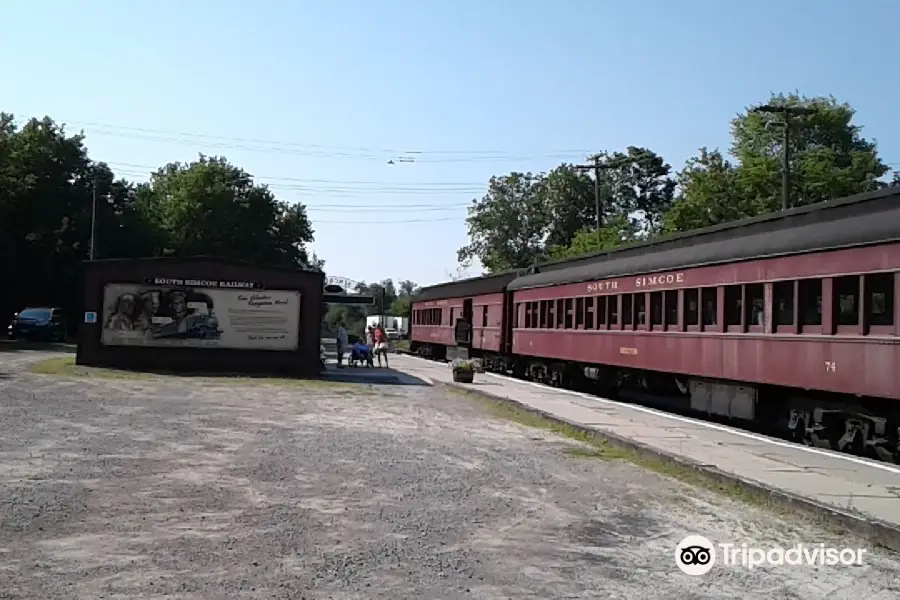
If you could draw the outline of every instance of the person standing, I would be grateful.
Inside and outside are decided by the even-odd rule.
[[[337,324],[336,336],[337,340],[337,363],[339,368],[343,366],[343,358],[344,350],[348,345],[348,333],[342,321]]]
[[[374,331],[374,339],[375,343],[374,348],[374,352],[377,358],[379,367],[381,367],[382,357],[384,355],[385,368],[389,368],[387,345],[387,338],[385,330],[379,325]]]

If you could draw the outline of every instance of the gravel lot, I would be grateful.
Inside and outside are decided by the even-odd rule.
[[[788,546],[800,541],[856,548],[860,543],[683,485],[622,462],[578,457],[565,452],[575,443],[489,416],[482,405],[442,389],[420,386],[307,386],[230,385],[206,379],[160,378],[151,381],[62,379],[25,372],[29,362],[53,356],[45,353],[0,352],[0,598],[47,600],[110,598],[457,599],[700,598],[885,600],[900,597],[900,560],[894,555],[871,549],[862,567],[777,567],[752,571],[717,567],[705,577],[688,577],[674,567],[674,545],[689,533],[714,539]]]

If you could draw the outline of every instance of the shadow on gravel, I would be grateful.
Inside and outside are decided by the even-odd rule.
[[[48,342],[32,342],[17,340],[2,339],[0,342],[0,353],[10,352],[27,351],[62,352],[75,353],[77,348],[77,344]]]
[[[388,368],[347,367],[338,369],[336,365],[327,365],[326,370],[321,379],[327,381],[338,383],[352,383],[376,385],[402,385],[425,386],[431,385],[420,378]]]
[[[167,369],[147,367],[139,369],[87,367],[76,365],[74,355],[46,359],[29,365],[32,373],[70,377],[99,377],[107,379],[152,379],[156,376],[184,378],[199,378],[217,380],[223,383],[251,383],[298,386],[373,385],[431,385],[421,379],[392,369],[382,368],[352,368],[338,369],[333,365],[328,366],[325,373],[318,377],[306,378],[293,377],[288,374],[247,373],[214,371],[197,371],[186,369]]]

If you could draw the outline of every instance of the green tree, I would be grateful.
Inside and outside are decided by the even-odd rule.
[[[120,219],[124,185],[113,186],[113,176],[106,165],[93,163],[89,158],[81,135],[70,135],[50,118],[29,120],[20,127],[12,114],[0,113],[0,275],[4,283],[4,292],[0,297],[0,309],[4,318],[25,305],[52,303],[73,311],[79,304],[81,262],[89,256],[92,195],[96,187],[98,195],[113,198],[113,203],[102,202],[98,207],[98,221],[108,224]]]
[[[530,265],[546,257],[544,245],[549,220],[541,190],[542,178],[529,173],[512,173],[505,176],[491,177],[487,193],[479,200],[474,200],[468,210],[467,224],[470,243],[457,252],[460,264],[468,265],[476,257],[488,272],[493,272]]]
[[[152,175],[150,184],[138,194],[142,212],[149,217],[160,231],[164,232],[166,249],[176,256],[205,254],[269,265],[305,268],[311,266],[305,245],[313,240],[313,231],[303,205],[279,202],[267,187],[255,184],[251,175],[227,162],[224,158],[202,156],[192,164],[170,163]]]
[[[781,115],[756,111],[751,107],[732,121],[732,164],[720,152],[702,149],[699,156],[689,161],[679,178],[680,195],[664,220],[668,231],[683,231],[774,211],[781,207],[783,122]],[[885,184],[880,180],[889,170],[878,155],[876,144],[863,138],[860,125],[854,124],[855,111],[849,106],[829,97],[806,98],[796,94],[772,96],[767,104],[774,106],[802,106],[813,110],[808,116],[793,116],[791,134],[791,196],[794,207],[877,189]]]
[[[410,314],[410,310],[412,298],[418,293],[419,286],[410,280],[402,280],[398,287],[397,296],[390,305],[390,315],[397,316],[408,317]]]
[[[641,239],[641,232],[633,220],[624,215],[619,214],[611,217],[601,229],[598,237],[597,229],[584,229],[578,232],[568,245],[551,247],[550,252],[552,258],[557,260],[572,258],[605,250],[610,250],[631,242]]]
[[[678,176],[678,185],[680,189],[680,196],[664,217],[664,226],[667,232],[687,231],[758,214],[765,209],[765,205],[745,196],[741,187],[739,168],[729,161],[717,150],[710,151],[703,147],[698,157],[691,158]]]
[[[795,206],[809,204],[878,189],[879,179],[890,170],[878,157],[876,144],[861,137],[862,127],[853,123],[856,111],[846,103],[839,103],[832,97],[803,98],[797,94],[771,96],[767,104],[773,106],[801,106],[813,110],[810,115],[793,117],[791,131],[791,197]],[[732,153],[741,165],[741,185],[746,195],[754,197],[757,203],[769,211],[778,210],[781,202],[781,168],[783,137],[782,117],[777,114],[755,112],[752,107],[732,121]]]
[[[676,184],[671,174],[671,167],[656,153],[646,148],[629,146],[624,153],[603,154],[601,162],[606,167],[603,171],[606,180],[603,187],[607,190],[608,204],[604,210],[607,220],[611,216],[628,217],[636,231],[640,231],[647,235],[652,235],[662,230],[663,215],[669,210],[673,201]]]
[[[365,282],[359,282],[357,286],[356,293],[364,295],[368,295],[374,298],[375,304],[367,308],[366,314],[371,315],[378,315],[387,314],[392,304],[398,297],[393,281],[389,278],[377,283],[368,284]]]
[[[549,247],[568,246],[578,232],[596,220],[596,206],[593,181],[590,176],[576,169],[574,165],[563,164],[538,179],[540,199],[543,209],[547,211],[547,233],[544,244]]]

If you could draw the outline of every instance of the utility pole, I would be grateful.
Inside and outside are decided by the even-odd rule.
[[[95,256],[96,223],[97,215],[97,182],[94,178],[92,186],[92,205],[91,228],[89,255],[90,260],[94,260]]]
[[[600,173],[602,168],[609,166],[600,163],[601,158],[599,154],[593,157],[593,164],[589,165],[575,165],[575,168],[580,171],[594,170],[594,188],[595,210],[596,219],[597,239],[598,247],[601,241],[602,216],[600,202]]]
[[[750,112],[776,114],[781,114],[783,118],[782,163],[782,203],[781,210],[784,211],[791,207],[791,176],[790,165],[791,153],[790,149],[792,116],[804,116],[816,113],[815,109],[796,106],[784,106],[764,105],[753,109]]]
[[[586,171],[593,170],[594,174],[594,189],[596,218],[597,240],[598,248],[601,243],[602,213],[601,211],[600,190],[600,175],[601,171],[616,169],[631,163],[639,164],[651,157],[643,154],[612,160],[602,164],[600,154],[593,156],[593,164],[587,165],[575,165],[574,168],[580,171]]]

